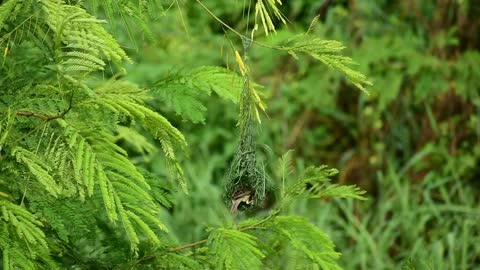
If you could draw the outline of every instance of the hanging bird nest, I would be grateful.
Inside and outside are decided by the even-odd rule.
[[[250,81],[246,73],[244,76],[244,83],[241,95],[240,104],[240,118],[239,122],[240,134],[240,140],[232,162],[226,176],[227,180],[226,186],[225,199],[227,204],[231,204],[231,213],[235,214],[238,210],[242,211],[259,206],[265,197],[265,190],[266,176],[262,167],[260,167],[256,157],[256,137],[257,123],[254,118],[254,114],[255,104],[250,87]]]

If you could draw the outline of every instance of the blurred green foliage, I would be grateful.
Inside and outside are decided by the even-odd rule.
[[[157,93],[160,97],[149,104],[171,121],[185,136],[188,143],[187,157],[180,157],[189,189],[189,194],[174,190],[177,183],[166,174],[165,159],[158,144],[126,129],[118,131],[118,144],[129,150],[129,156],[138,168],[153,177],[146,179],[153,188],[157,185],[155,176],[160,175],[171,181],[155,190],[162,204],[172,206],[160,216],[175,244],[192,243],[207,238],[212,241],[230,233],[226,228],[211,234],[204,229],[211,227],[221,227],[253,215],[262,216],[275,205],[283,192],[278,157],[290,149],[295,149],[294,168],[303,175],[310,165],[327,164],[340,170],[335,184],[356,184],[368,191],[368,201],[299,199],[283,210],[288,214],[304,216],[329,235],[341,254],[340,263],[344,269],[476,269],[480,263],[480,183],[480,51],[480,5],[474,0],[389,1],[385,0],[303,0],[287,1],[280,7],[288,23],[284,26],[278,23],[276,33],[256,40],[269,45],[280,45],[287,37],[305,32],[316,15],[319,21],[310,32],[321,39],[337,40],[347,45],[346,53],[359,64],[357,68],[373,82],[366,95],[359,91],[340,73],[308,57],[299,55],[301,61],[260,46],[253,46],[250,51],[250,68],[254,81],[264,86],[261,92],[268,108],[259,130],[259,157],[272,179],[274,187],[262,210],[231,219],[222,199],[225,175],[237,145],[238,106],[212,87],[203,94],[191,97],[189,105],[197,109],[193,115],[180,115],[174,99],[165,98],[158,86],[167,75],[192,74],[202,66],[223,66],[234,71],[237,67],[232,47],[241,51],[241,41],[192,1],[151,1],[163,4],[151,9],[149,25],[136,25],[137,20],[131,20],[103,7],[101,1],[89,0],[98,7],[89,11],[110,21],[106,26],[123,47],[131,59],[125,78]],[[203,0],[204,4],[225,23],[243,33],[255,19],[246,15],[246,1],[225,1]],[[108,250],[99,243],[108,236],[99,234],[98,246],[85,245],[80,239],[73,243],[86,249],[75,251],[80,263],[100,262],[96,267],[122,263],[109,261],[112,253],[124,254],[122,249]],[[289,250],[289,258],[270,258],[282,262],[285,269],[302,269],[302,259],[294,260],[296,254]],[[193,267],[194,263],[171,253],[171,257]],[[117,67],[108,67],[105,77],[118,73]],[[200,248],[193,252],[201,259],[205,251]],[[248,236],[238,239],[251,246]],[[288,226],[277,220],[279,229]],[[320,231],[316,236],[323,239]]]
[[[473,1],[317,1],[299,0],[286,3],[281,8],[291,24],[277,28],[277,34],[262,38],[261,43],[276,44],[286,36],[304,31],[315,16],[319,15],[319,23],[311,31],[320,38],[338,40],[346,44],[349,55],[359,63],[359,69],[371,79],[375,86],[369,87],[370,95],[361,94],[337,72],[304,57],[299,61],[257,46],[251,50],[251,69],[256,81],[263,84],[268,107],[267,115],[263,117],[260,135],[262,157],[271,174],[276,175],[273,158],[292,148],[296,149],[296,167],[301,169],[310,164],[324,163],[340,168],[339,183],[355,183],[369,191],[369,202],[298,202],[289,213],[304,214],[332,235],[343,255],[341,259],[345,269],[400,269],[403,262],[410,258],[410,265],[416,269],[473,269],[480,264],[479,194],[480,156],[480,69],[478,5]],[[215,96],[206,100],[205,124],[193,125],[178,118],[176,123],[185,134],[192,150],[185,166],[192,190],[190,195],[177,194],[178,205],[173,209],[170,225],[181,241],[193,241],[205,235],[199,224],[214,225],[219,223],[225,210],[219,207],[225,168],[235,149],[237,108]],[[129,71],[129,78],[144,86],[151,86],[159,74],[172,69],[172,62],[180,69],[205,64],[235,68],[230,46],[241,47],[231,35],[210,19],[198,6],[185,5],[164,14],[153,28],[155,41],[130,52],[136,64]],[[203,1],[215,14],[236,29],[245,29],[245,23],[238,11],[243,4],[241,0],[226,4],[220,1]],[[141,166],[159,167],[159,157],[153,157]],[[158,108],[176,118],[171,110],[160,102]]]

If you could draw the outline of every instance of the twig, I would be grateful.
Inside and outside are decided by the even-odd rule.
[[[260,225],[268,221],[272,218],[278,214],[278,210],[276,210],[267,217],[253,224],[244,227],[238,228],[238,231],[243,231],[255,229],[261,229]],[[192,243],[176,247],[168,249],[169,252],[174,252],[193,247],[206,243],[209,239],[204,239],[199,241]]]
[[[58,115],[48,115],[38,114],[33,112],[25,111],[17,111],[16,114],[21,116],[34,117],[47,121],[54,120],[54,119],[63,118],[66,113],[67,112],[64,112]]]
[[[205,239],[192,243],[180,246],[173,248],[168,249],[169,252],[176,252],[185,249],[191,248],[196,246],[199,245],[206,243],[208,240],[206,239]]]
[[[238,231],[243,231],[255,229],[262,229],[262,228],[258,226],[266,222],[278,214],[278,210],[277,210],[264,219],[258,222],[244,227],[238,228]],[[194,247],[200,245],[204,244],[209,241],[207,240],[209,239],[204,239],[193,243],[171,248],[166,251],[170,252],[175,252]],[[147,255],[135,261],[136,264],[154,258],[158,255],[156,254],[150,254],[152,255]]]
[[[209,239],[205,239],[192,243],[176,247],[168,249],[167,251],[170,252],[175,252],[190,248],[206,243],[208,240]],[[135,261],[136,264],[156,257],[157,255],[156,253],[154,254],[147,255]]]
[[[17,110],[16,115],[31,117],[35,117],[46,121],[50,121],[55,119],[62,118],[71,110],[72,106],[74,93],[72,91],[72,95],[71,93],[69,104],[67,109],[61,113],[57,115],[50,115],[40,114],[28,111],[18,111]]]
[[[225,27],[231,31],[244,40],[248,40],[248,41],[260,46],[267,48],[281,50],[285,51],[285,49],[281,47],[277,46],[272,46],[262,43],[256,41],[242,34],[237,31],[232,27],[223,21],[212,12],[203,2],[199,0],[195,0],[205,11],[217,21]]]

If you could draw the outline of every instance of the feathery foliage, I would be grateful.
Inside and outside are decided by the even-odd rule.
[[[3,269],[15,269],[19,268],[26,269],[35,269],[37,264],[47,267],[57,268],[49,257],[49,248],[46,237],[41,228],[42,224],[37,217],[23,207],[19,206],[7,201],[0,200],[0,207],[2,215],[0,219],[0,247],[2,251],[3,261]]]
[[[358,64],[351,58],[337,54],[346,47],[341,42],[333,40],[325,40],[312,36],[307,33],[307,34],[297,36],[288,40],[286,44],[280,47],[280,49],[286,51],[295,58],[298,59],[297,53],[304,53],[330,67],[341,71],[347,78],[351,82],[359,89],[368,94],[368,92],[363,85],[372,85],[365,75],[347,66],[350,65],[354,65]]]
[[[0,5],[0,47],[5,49],[0,65],[0,247],[3,269],[109,268],[130,265],[139,269],[165,267],[172,269],[264,269],[269,256],[275,256],[263,241],[284,246],[287,253],[294,250],[313,265],[326,269],[338,269],[336,262],[339,256],[328,237],[318,228],[299,217],[279,216],[289,199],[308,193],[311,198],[330,197],[363,198],[356,187],[343,187],[330,184],[331,171],[323,167],[308,169],[303,178],[285,193],[277,207],[266,218],[238,227],[217,227],[210,230],[208,238],[197,243],[178,246],[164,217],[170,214],[164,209],[176,204],[169,196],[177,191],[189,192],[179,156],[187,151],[187,143],[183,134],[165,117],[149,105],[158,97],[184,118],[196,123],[205,121],[205,107],[200,98],[216,93],[219,97],[240,106],[240,142],[229,173],[230,182],[226,195],[229,200],[239,191],[248,191],[258,207],[266,195],[266,176],[257,159],[256,131],[260,118],[257,107],[266,110],[249,75],[246,58],[239,60],[241,76],[222,67],[203,66],[181,73],[166,76],[149,89],[144,89],[122,77],[126,71],[123,63],[134,63],[117,40],[107,29],[116,29],[113,21],[128,14],[149,36],[154,37],[146,25],[155,8],[162,10],[162,3],[155,1],[119,1],[7,0]],[[333,58],[330,54],[339,52],[337,47],[322,51],[315,45],[304,50],[298,44],[283,50],[305,52],[342,71],[354,82],[365,83],[364,78],[340,63],[351,63],[343,58]],[[160,174],[141,168],[128,145],[129,141],[139,153],[156,153],[156,145],[166,162],[167,172]],[[269,12],[283,22],[284,18],[277,6],[281,1],[256,1],[256,9],[267,34],[275,30]],[[206,243],[206,247],[195,253],[188,253],[183,250]],[[123,19],[126,29],[134,27],[129,20]],[[177,179],[178,186],[169,184],[168,178]],[[99,19],[104,14],[108,20]]]
[[[304,256],[307,260],[295,266],[295,269],[299,269],[306,266],[307,268],[317,266],[321,269],[330,270],[334,270],[341,269],[337,261],[341,254],[334,250],[334,245],[327,235],[303,217],[289,216],[279,216],[272,220],[271,228],[279,235],[279,239],[288,243],[288,247],[293,249],[296,251],[288,255],[294,256],[293,261],[298,260]]]
[[[325,198],[332,197],[353,198],[361,200],[365,198],[362,196],[365,192],[353,185],[345,185],[331,184],[331,177],[332,177],[339,173],[337,169],[328,168],[324,165],[319,167],[310,167],[306,168],[304,174],[301,178],[302,180],[287,188],[286,196],[295,196],[300,195],[307,191],[310,198]]]
[[[90,15],[80,6],[52,0],[32,1],[9,1],[1,7],[1,42],[10,47],[9,53],[5,53],[1,72],[6,75],[1,78],[2,94],[0,98],[2,155],[1,175],[10,181],[6,182],[3,192],[14,200],[3,206],[3,230],[8,231],[11,239],[16,239],[14,233],[36,248],[31,252],[21,252],[22,244],[8,241],[4,249],[4,262],[6,266],[23,265],[25,269],[36,269],[35,264],[29,261],[38,257],[47,263],[51,261],[46,237],[55,237],[41,228],[43,223],[54,230],[64,242],[78,238],[72,231],[74,225],[80,222],[72,222],[64,217],[70,216],[72,221],[82,218],[89,220],[86,224],[99,228],[102,218],[123,232],[132,250],[137,252],[141,239],[158,247],[161,243],[158,233],[168,230],[157,216],[161,209],[150,192],[151,188],[143,176],[128,157],[127,151],[115,144],[115,136],[121,127],[142,128],[159,141],[172,173],[176,175],[184,189],[183,172],[176,158],[175,148],[184,149],[186,145],[183,135],[165,118],[144,105],[151,97],[147,92],[126,81],[114,79],[103,82],[93,82],[87,75],[92,72],[104,70],[107,62],[111,62],[122,68],[122,61],[130,61],[118,43],[101,25],[106,21],[99,20]],[[105,210],[94,215],[72,216],[68,213],[80,213],[83,207],[98,205],[99,201]],[[25,60],[26,54],[32,58],[30,67],[23,68],[18,64]],[[15,201],[31,206],[33,214],[14,203]],[[55,206],[55,200],[62,200],[67,207]],[[45,219],[41,222],[33,216],[41,214]],[[19,263],[13,260],[18,257]],[[13,256],[18,253],[23,256]]]
[[[219,228],[210,233],[208,241],[211,248],[211,252],[217,256],[214,263],[217,269],[262,269],[262,264],[261,259],[265,256],[258,248],[257,239],[252,235],[236,230],[231,230],[223,228]]]
[[[189,120],[195,123],[199,122],[204,123],[205,119],[204,114],[206,109],[199,98],[205,95],[210,95],[212,91],[222,98],[238,104],[240,90],[242,87],[243,82],[242,78],[232,71],[221,67],[208,66],[204,66],[189,71],[170,75],[155,84],[152,93],[157,97],[166,102],[168,106],[172,107],[176,113],[180,115],[185,119]]]

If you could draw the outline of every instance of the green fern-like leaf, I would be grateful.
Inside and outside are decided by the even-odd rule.
[[[201,270],[206,269],[204,265],[201,264],[189,256],[187,256],[184,254],[167,253],[159,258],[158,263],[164,266],[165,268],[163,269],[168,269],[197,270]]]
[[[304,35],[299,35],[289,40],[286,46],[279,47],[279,49],[286,51],[296,58],[297,58],[297,53],[304,53],[318,60],[329,67],[336,69],[343,73],[351,83],[364,92],[368,94],[368,92],[365,88],[365,85],[372,85],[372,83],[368,80],[366,76],[361,73],[350,68],[349,65],[356,65],[355,61],[349,57],[343,56],[338,54],[346,47],[341,42],[332,40],[325,40],[306,34]]]
[[[337,174],[339,172],[335,169],[329,169],[325,166],[318,167],[310,167],[305,170],[304,176],[302,181],[307,184],[312,186],[307,190],[312,198],[352,198],[362,200],[367,199],[363,196],[366,193],[358,187],[354,185],[345,185],[331,184],[330,181],[332,176]]]
[[[17,8],[18,11],[18,5],[20,5],[22,4],[18,1],[8,0],[10,1],[7,1],[1,5],[0,6],[0,32],[4,26],[6,20],[7,21],[8,20],[16,8]]]
[[[41,265],[46,266],[51,269],[58,269],[50,257],[49,252],[49,246],[45,235],[41,228],[42,224],[34,215],[22,207],[0,199],[0,249],[3,254],[3,269],[38,269],[37,266]]]
[[[292,160],[292,155],[293,151],[289,150],[284,154],[282,156],[279,160],[279,167],[278,171],[280,172],[280,176],[282,180],[282,186],[281,193],[282,191],[282,196],[283,198],[286,186],[286,178],[293,173]]]
[[[169,169],[175,175],[184,191],[187,192],[187,187],[184,178],[184,173],[177,160],[175,152],[176,146],[183,150],[186,145],[186,141],[182,133],[177,129],[163,116],[144,106],[144,102],[151,98],[147,93],[133,84],[122,81],[111,81],[95,89],[98,95],[89,101],[105,108],[117,114],[124,114],[138,120],[143,126],[147,130],[151,133],[154,138],[160,141],[164,153],[167,159]]]
[[[215,256],[215,264],[218,268],[217,269],[237,270],[244,269],[262,269],[262,259],[265,255],[258,249],[257,239],[253,236],[249,234],[235,230],[232,230],[223,228],[219,228],[212,232],[209,236],[208,242],[212,252]]]
[[[9,222],[12,226],[16,228],[16,231],[19,237],[32,244],[38,245],[46,249],[49,248],[43,232],[40,228],[42,225],[33,214],[21,207],[4,201],[0,201],[0,206],[2,210],[2,214],[4,221]]]
[[[41,158],[34,153],[26,149],[20,147],[16,147],[13,151],[13,155],[15,155],[18,161],[24,163],[27,167],[32,175],[37,179],[39,183],[43,185],[46,191],[48,191],[51,195],[56,196],[62,192],[55,180],[49,172],[52,170]]]
[[[341,198],[351,198],[365,200],[365,197],[363,197],[364,191],[354,185],[343,185],[331,184],[331,178],[338,173],[338,170],[330,168],[324,165],[319,167],[308,167],[305,171],[301,179],[296,182],[289,187],[286,192],[286,197],[306,196],[310,198],[323,198],[327,197],[334,198],[336,197]]]
[[[90,15],[82,7],[67,4],[63,1],[51,0],[42,0],[41,3],[46,16],[46,23],[55,35],[56,49],[62,60],[61,65],[66,73],[83,75],[86,72],[90,72],[100,70],[104,70],[105,63],[102,59],[106,59],[119,65],[123,61],[131,61],[112,36],[108,34],[101,24],[107,21],[99,20]]]
[[[77,164],[89,164],[89,168],[85,170],[88,176],[85,181],[89,183],[93,181],[88,178],[93,174],[95,183],[98,184],[99,190],[103,200],[107,215],[111,221],[119,221],[124,230],[133,250],[137,250],[140,240],[139,234],[142,233],[149,237],[154,245],[159,245],[160,241],[156,234],[155,230],[166,230],[165,226],[161,222],[156,216],[159,210],[154,201],[151,195],[147,192],[150,187],[142,175],[126,156],[126,152],[115,144],[115,136],[104,132],[98,133],[98,131],[71,126],[65,120],[59,120],[68,137],[75,138],[70,140],[72,145],[77,145],[77,153],[79,148],[89,149],[88,153],[83,150],[83,155],[77,154],[76,157],[82,157],[84,161]],[[93,173],[90,169],[94,169]],[[89,189],[93,187],[88,186]]]
[[[236,73],[225,68],[208,66],[204,66],[184,73],[169,76],[157,83],[152,91],[153,94],[166,102],[169,106],[173,108],[176,113],[193,122],[204,122],[204,115],[206,108],[198,99],[203,95],[210,95],[212,91],[222,98],[233,102],[238,103],[240,91],[243,85],[243,79]]]
[[[303,217],[289,216],[277,216],[268,225],[268,227],[278,234],[285,242],[290,247],[291,247],[307,257],[311,263],[318,265],[320,269],[329,270],[340,270],[341,268],[337,261],[341,254],[334,250],[334,245],[327,235],[320,230]]]

